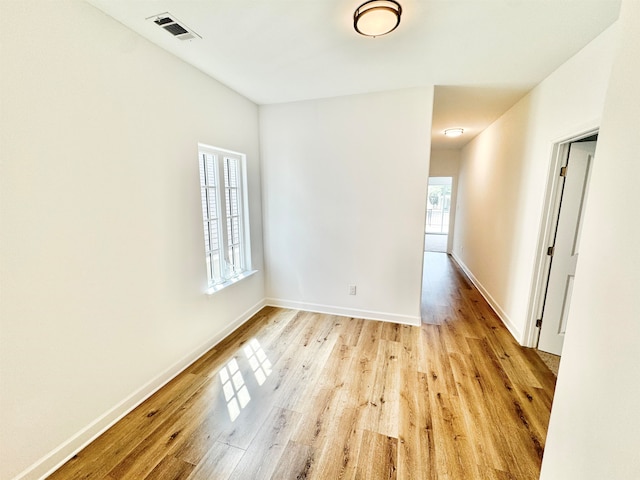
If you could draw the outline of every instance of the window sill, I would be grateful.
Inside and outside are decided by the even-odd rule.
[[[209,296],[218,292],[251,276],[252,276],[258,272],[257,270],[248,270],[237,276],[224,282],[208,288],[206,292]]]

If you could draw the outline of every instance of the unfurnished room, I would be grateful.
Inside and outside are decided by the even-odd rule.
[[[631,480],[640,478],[640,375],[640,210],[636,190],[640,177],[640,1],[631,0],[0,0],[0,365],[0,480],[269,480],[304,479],[489,480]]]

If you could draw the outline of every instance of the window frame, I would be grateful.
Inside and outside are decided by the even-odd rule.
[[[206,293],[214,293],[255,273],[251,266],[250,228],[247,189],[246,155],[241,153],[204,144],[198,142],[198,158],[200,178],[201,202],[208,289]],[[235,185],[231,185],[231,163],[235,163]],[[233,196],[231,190],[235,190],[235,211],[233,207]],[[235,249],[239,250],[236,258],[231,258]],[[208,156],[210,158],[212,169],[208,168]],[[214,259],[217,251],[218,256],[217,265]],[[214,202],[211,202],[211,195],[215,196]],[[238,218],[235,223],[232,218]]]

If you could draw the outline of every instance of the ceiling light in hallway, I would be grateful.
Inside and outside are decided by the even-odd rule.
[[[450,128],[452,129],[448,129],[444,130],[444,135],[450,137],[456,137],[460,136],[464,133],[464,129],[462,128]]]

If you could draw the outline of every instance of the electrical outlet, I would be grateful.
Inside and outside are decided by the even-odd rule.
[[[349,284],[348,291],[349,295],[356,295],[356,285],[352,285],[354,284],[350,285]]]

